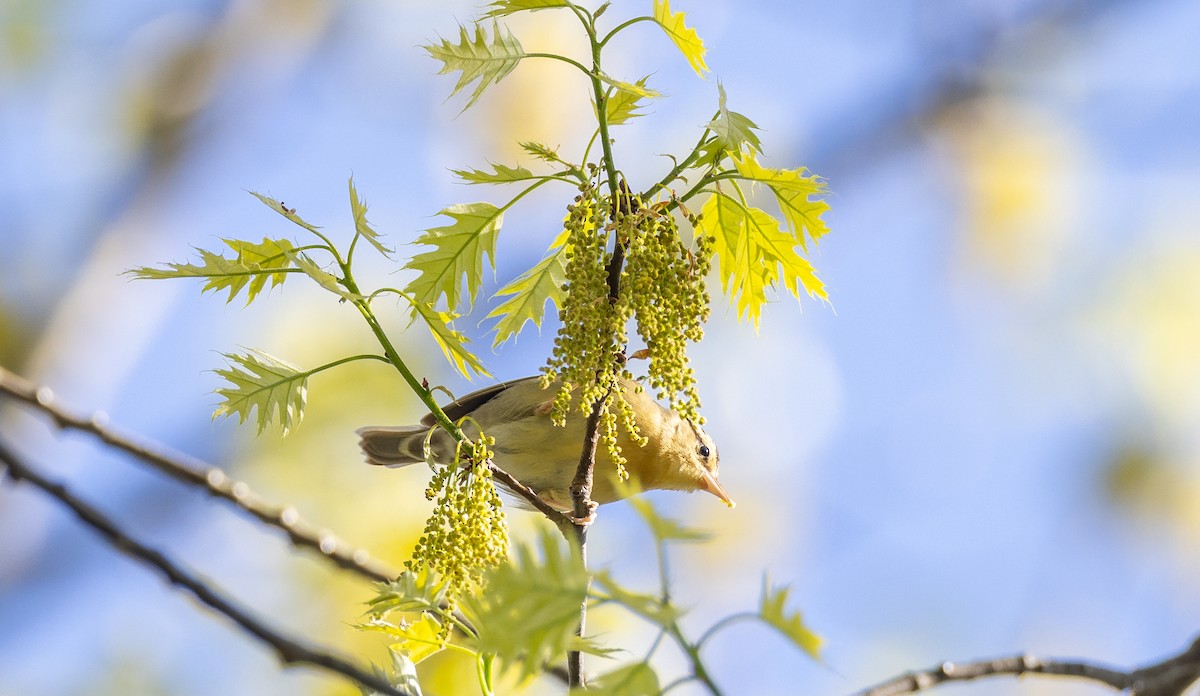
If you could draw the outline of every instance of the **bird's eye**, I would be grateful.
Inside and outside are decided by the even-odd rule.
[[[711,453],[710,448],[706,445],[701,444],[698,451],[700,456],[705,458],[709,457]]]

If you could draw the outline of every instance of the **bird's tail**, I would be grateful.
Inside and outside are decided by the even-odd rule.
[[[360,436],[360,446],[369,464],[390,467],[401,467],[424,461],[424,443],[430,427],[417,425],[415,426],[369,426],[358,429],[356,433]]]

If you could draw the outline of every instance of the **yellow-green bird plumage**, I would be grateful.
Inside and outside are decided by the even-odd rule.
[[[494,464],[510,473],[554,507],[567,512],[572,506],[569,488],[580,459],[585,419],[574,404],[563,428],[551,423],[551,405],[558,390],[557,382],[542,390],[537,376],[494,385],[456,400],[442,409],[454,421],[469,415],[485,434],[495,439]],[[624,381],[622,396],[632,406],[639,432],[649,441],[642,447],[619,428],[618,440],[634,490],[662,489],[688,491],[704,490],[733,505],[718,481],[718,454],[716,445],[700,427],[659,404],[632,381]],[[427,415],[418,426],[370,426],[358,429],[361,447],[370,464],[398,467],[424,461],[425,440],[435,425],[432,415]],[[621,499],[623,487],[618,486],[615,466],[604,445],[597,450],[592,499],[601,504]],[[455,448],[450,435],[438,428],[429,439],[437,461],[448,464]],[[464,429],[474,431],[469,420]]]

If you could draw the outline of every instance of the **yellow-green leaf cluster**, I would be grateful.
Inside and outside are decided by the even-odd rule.
[[[802,293],[827,301],[827,294],[811,263],[797,252],[796,248],[807,249],[806,238],[814,242],[828,230],[820,216],[828,207],[826,202],[811,198],[825,193],[824,182],[802,170],[777,170],[760,166],[751,151],[734,158],[739,178],[767,185],[773,193],[790,227],[784,230],[777,219],[765,211],[747,204],[738,185],[733,186],[736,196],[714,190],[703,206],[696,227],[698,233],[712,239],[714,253],[718,259],[723,290],[734,301],[739,317],[748,317],[757,328],[769,289],[781,285],[799,300]]]
[[[733,158],[739,177],[745,180],[764,184],[772,191],[791,233],[802,247],[807,248],[805,237],[815,242],[828,232],[828,227],[821,217],[829,207],[826,201],[815,197],[827,194],[826,183],[818,177],[807,173],[806,169],[775,169],[765,167],[758,163],[753,152],[747,151]]]
[[[518,544],[513,561],[499,565],[487,574],[485,590],[462,600],[461,608],[478,630],[477,648],[479,652],[494,654],[505,668],[518,670],[522,678],[540,674],[546,664],[554,664],[570,648],[592,649],[590,642],[580,641],[573,635],[579,616],[580,606],[587,593],[589,577],[577,554],[553,531],[544,529],[539,537],[540,551],[527,544]]]
[[[534,141],[524,141],[519,143],[520,147],[527,152],[537,158],[550,163],[565,163],[558,154],[557,148],[552,148],[545,144]]]
[[[754,131],[759,128],[750,118],[727,108],[727,96],[723,85],[718,82],[719,101],[717,116],[705,126],[714,133],[714,138],[705,145],[703,161],[714,163],[727,154],[739,155],[743,152],[763,152],[759,136]]]
[[[714,193],[703,206],[698,228],[701,233],[712,238],[715,253],[718,259],[723,289],[735,304],[739,318],[748,317],[757,329],[763,305],[767,302],[767,290],[782,281],[797,298],[801,287],[824,300],[825,292],[810,263],[793,250],[800,243],[780,228],[777,220],[764,211],[749,207],[722,193]]]
[[[438,612],[443,610],[447,589],[447,585],[443,578],[427,569],[416,571],[410,569],[403,572],[391,582],[381,585],[378,595],[368,602],[370,615],[378,618],[392,612],[405,613]]]
[[[397,640],[388,647],[407,655],[414,665],[444,649],[447,642],[443,639],[443,625],[431,613],[422,613],[411,620],[402,619],[396,624],[376,618],[367,623],[357,626],[362,630],[383,633]]]
[[[261,351],[253,350],[243,354],[224,354],[230,365],[230,369],[218,369],[214,372],[232,385],[215,390],[223,399],[214,412],[213,418],[237,415],[239,423],[243,423],[256,411],[257,430],[260,434],[273,420],[279,423],[285,436],[302,419],[307,392],[307,374],[292,364]]]
[[[662,93],[646,86],[646,79],[644,78],[636,83],[631,83],[619,80],[602,72],[595,75],[598,79],[614,88],[618,91],[640,98],[654,98],[661,97]]]

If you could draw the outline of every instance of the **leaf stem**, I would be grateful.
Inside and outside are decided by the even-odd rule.
[[[317,245],[310,245],[302,248],[325,248],[331,253],[335,261],[348,275],[349,269],[349,263],[343,259],[336,247],[329,238],[315,227],[310,226],[305,228],[324,242],[324,247]]]
[[[593,72],[589,73],[592,82],[597,114],[598,126],[603,155],[602,160],[607,176],[611,195],[615,198],[619,195],[618,176],[613,157],[608,126],[606,103],[607,99],[606,91],[599,77],[601,73],[600,67],[601,47],[595,43],[595,35],[593,29],[588,37],[592,40]]]
[[[565,0],[566,5],[576,16],[580,21],[586,31],[590,33],[594,33],[594,16],[586,10],[580,7],[570,0]]]
[[[348,291],[355,296],[353,303],[357,307],[384,351],[385,359],[393,365],[413,391],[429,410],[439,425],[458,441],[464,440],[465,436],[455,423],[449,419],[434,398],[432,391],[418,380],[400,356],[372,310],[370,304],[369,298],[363,297],[348,265],[342,264],[344,276],[342,281]]]
[[[722,696],[722,691],[709,675],[700,655],[700,645],[690,643],[682,633],[676,621],[671,623],[668,632],[687,656],[691,664],[694,679],[704,684],[713,696]]]
[[[588,70],[586,66],[568,57],[555,54],[545,53],[538,53],[527,53],[521,58],[542,58],[551,59],[566,63],[576,68],[590,77],[594,77],[591,71]]]
[[[617,34],[630,26],[639,22],[648,21],[655,22],[655,18],[648,16],[641,16],[626,21],[613,28],[598,42],[598,46],[602,48]]]
[[[705,145],[711,131],[709,128],[705,128],[700,138],[688,156],[681,161],[666,175],[642,194],[643,200],[648,200],[661,189],[665,188],[681,174],[688,169],[699,159],[701,150]]]
[[[306,378],[318,373],[349,362],[361,360],[377,360],[383,362],[391,362],[384,356],[373,354],[360,354],[339,359],[323,365],[302,372],[299,374]]]
[[[736,622],[747,620],[760,620],[759,614],[748,612],[739,612],[722,618],[707,629],[694,644],[697,651],[701,649],[707,641],[713,637],[717,632]]]

